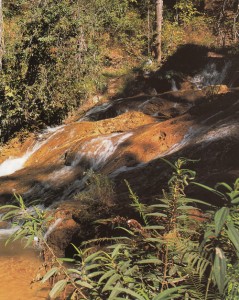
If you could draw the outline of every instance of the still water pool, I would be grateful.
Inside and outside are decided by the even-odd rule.
[[[42,263],[38,253],[33,249],[24,249],[20,242],[11,243],[6,247],[4,241],[0,239],[0,300],[27,300],[48,299],[49,287],[47,284],[43,285],[42,283],[31,283],[39,272],[39,268]]]

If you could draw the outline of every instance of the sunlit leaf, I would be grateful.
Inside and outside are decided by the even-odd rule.
[[[49,294],[50,298],[56,298],[65,288],[67,284],[67,280],[63,279],[63,280],[58,281],[54,286],[50,292]]]

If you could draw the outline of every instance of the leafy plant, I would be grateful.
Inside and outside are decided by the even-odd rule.
[[[41,206],[36,205],[27,207],[23,200],[21,196],[15,194],[16,205],[4,205],[0,207],[0,211],[4,212],[0,219],[3,221],[11,221],[12,227],[17,230],[11,235],[7,241],[7,243],[23,238],[27,239],[26,247],[34,242],[40,249],[43,245],[43,241],[44,233],[46,233],[47,229],[52,218]]]
[[[216,207],[203,201],[186,197],[185,188],[191,183],[195,176],[195,172],[185,168],[188,159],[180,158],[173,164],[163,159],[162,161],[170,165],[174,171],[168,183],[168,190],[163,192],[161,197],[155,203],[148,205],[141,203],[138,197],[127,183],[133,208],[139,213],[139,219],[129,219],[118,216],[100,222],[116,226],[117,230],[121,230],[122,234],[116,236],[85,241],[80,248],[74,246],[76,253],[73,259],[58,259],[42,234],[39,234],[48,252],[52,258],[48,270],[43,278],[43,282],[51,279],[53,284],[49,297],[54,298],[62,292],[66,295],[70,294],[72,299],[102,300],[107,299],[169,300],[174,299],[219,299],[237,299],[238,295],[238,246],[239,234],[238,227],[239,179],[231,186],[225,183],[220,183],[214,188],[194,182],[198,187],[208,190],[224,201],[222,207]],[[21,224],[21,228],[16,231],[13,238],[27,236],[32,237],[45,228],[45,222],[42,214],[37,213],[35,218],[41,218],[39,222],[32,219],[32,214],[28,213],[22,198],[18,197],[19,206],[5,206],[0,209],[9,210],[3,214],[3,219],[15,219],[17,224]],[[203,214],[199,206],[209,206],[210,210]],[[74,263],[69,267],[65,266],[63,262]],[[19,222],[22,216],[24,221]]]

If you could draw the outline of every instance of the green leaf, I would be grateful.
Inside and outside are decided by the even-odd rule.
[[[217,247],[216,246],[215,251],[216,251],[215,256],[213,267],[213,272],[220,294],[223,294],[225,286],[226,281],[227,269],[226,257],[225,256],[223,250]]]
[[[147,226],[143,227],[143,229],[148,230],[162,230],[166,228],[163,226],[155,225],[151,225],[153,226]]]
[[[191,183],[203,188],[219,196],[224,199],[226,199],[226,196],[222,193],[210,187],[203,184],[202,184],[195,182],[191,182]]]
[[[92,254],[87,257],[86,256],[85,263],[89,263],[90,262],[94,259],[98,257],[100,253],[101,254],[103,252],[100,251],[98,251]]]
[[[114,285],[120,278],[119,274],[115,273],[117,274],[115,274],[110,278],[109,279],[102,290],[102,292],[104,292],[108,290],[111,290],[112,289],[112,285]]]
[[[119,254],[121,247],[122,249],[122,244],[118,244],[113,251],[111,255],[113,259],[114,258],[117,257],[118,253]]]
[[[88,271],[93,270],[91,269],[96,269],[102,265],[100,264],[88,264],[85,266],[85,270]]]
[[[230,187],[227,183],[223,182],[219,182],[221,183],[217,183],[215,187],[216,189],[221,186],[222,186],[227,189],[227,190],[231,192],[232,190],[231,185]]]
[[[176,165],[174,165],[169,161],[163,158],[160,158],[162,161],[169,165],[172,169],[176,171],[178,169],[174,166]]]
[[[239,202],[239,197],[235,198],[230,202],[233,204],[238,204]]]
[[[150,216],[159,217],[165,217],[166,219],[167,215],[162,213],[158,213],[154,212],[156,213],[150,213],[146,214],[146,216]]]
[[[99,279],[99,283],[100,283],[106,279],[111,276],[115,273],[115,270],[112,269],[108,271]]]
[[[161,265],[163,262],[160,260],[156,258],[150,258],[152,259],[147,259],[141,260],[136,263],[140,264],[154,264]]]
[[[116,288],[117,288],[121,286],[120,282],[117,282],[116,286],[114,286],[116,287],[112,289],[111,293],[108,299],[109,300],[115,300],[116,298],[117,295],[118,297],[119,292]]]
[[[78,280],[74,282],[76,283],[76,284],[86,288],[93,289],[94,287],[92,285],[85,281]]]
[[[5,206],[1,206],[0,209],[1,210],[12,208],[17,209],[19,209],[19,207],[15,205],[3,205]]]
[[[229,238],[235,247],[238,252],[239,252],[239,231],[235,228],[233,224],[229,223],[228,225],[227,223],[227,233]]]
[[[90,279],[95,277],[98,276],[99,276],[105,273],[104,271],[94,271],[96,272],[92,272],[88,274],[88,278],[90,278]]]
[[[220,232],[225,223],[226,220],[229,214],[229,208],[225,207],[223,207],[217,211],[214,218],[215,222],[215,233],[217,237]]]
[[[74,269],[67,269],[67,273],[72,274],[79,274],[77,275],[82,276],[82,272],[80,270]]]
[[[169,300],[174,299],[180,297],[183,292],[184,292],[185,286],[179,286],[181,287],[170,288],[162,292],[158,295],[153,298],[153,300]]]
[[[31,236],[27,239],[26,245],[25,243],[24,248],[30,247],[28,246],[33,243],[34,239],[34,235],[33,235]]]
[[[127,288],[115,287],[114,286],[114,290],[118,291],[120,293],[124,293],[129,295],[133,297],[133,299],[144,300],[145,300],[145,298],[137,293]]]
[[[41,281],[44,283],[45,282],[51,277],[59,270],[57,269],[59,268],[55,267],[51,269],[44,275],[44,276]]]
[[[196,208],[193,206],[183,205],[177,208],[179,210],[191,210]]]
[[[50,292],[49,294],[50,298],[55,298],[63,291],[67,284],[67,280],[63,279],[63,280],[58,281],[54,286]]]
[[[58,258],[59,261],[66,262],[75,262],[75,259],[69,258]]]
[[[189,203],[197,203],[202,204],[206,206],[214,207],[215,206],[211,204],[201,200],[190,198],[183,198]]]

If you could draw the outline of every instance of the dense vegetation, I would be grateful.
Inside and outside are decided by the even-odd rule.
[[[49,233],[48,224],[53,221],[47,212],[43,212],[36,206],[30,211],[25,205],[21,197],[17,197],[18,204],[2,206],[1,210],[9,210],[2,215],[3,220],[13,219],[13,224],[22,226],[9,238],[12,240],[27,237],[27,245],[35,241],[41,248],[45,258],[44,267],[48,266],[48,271],[43,277],[42,282],[52,279],[53,287],[49,295],[54,298],[63,291],[63,299],[67,295],[72,299],[104,300],[109,299],[170,300],[175,299],[214,299],[233,300],[238,299],[239,291],[238,279],[239,231],[239,216],[238,212],[239,194],[239,177],[232,187],[225,183],[218,183],[215,189],[193,182],[196,173],[186,168],[187,159],[181,158],[174,164],[166,161],[173,169],[173,174],[168,183],[168,190],[164,190],[161,197],[154,204],[148,205],[142,204],[129,186],[130,196],[133,202],[132,206],[139,214],[137,219],[130,219],[125,212],[123,217],[119,216],[99,222],[117,227],[120,234],[110,237],[87,241],[79,248],[75,246],[76,254],[73,259],[58,259],[49,245],[47,239]],[[221,204],[216,206],[204,201],[194,199],[186,197],[186,188],[190,183],[208,191],[216,196]],[[209,208],[203,214],[200,207]],[[73,263],[68,268],[62,262]]]
[[[156,54],[155,35],[155,1],[121,0],[96,0],[92,1],[80,0],[45,1],[12,0],[3,3],[4,43],[2,67],[0,85],[0,115],[1,141],[5,141],[15,132],[25,128],[31,129],[59,123],[74,109],[80,105],[88,98],[93,95],[107,92],[108,79],[113,76],[112,69],[118,69],[118,75],[129,71],[132,66],[141,65],[149,58],[154,59]],[[196,0],[164,1],[164,17],[162,38],[163,62],[174,52],[178,45],[193,42],[206,45],[217,44],[225,45],[237,41],[237,1],[216,1],[216,8],[208,6],[208,1]]]

